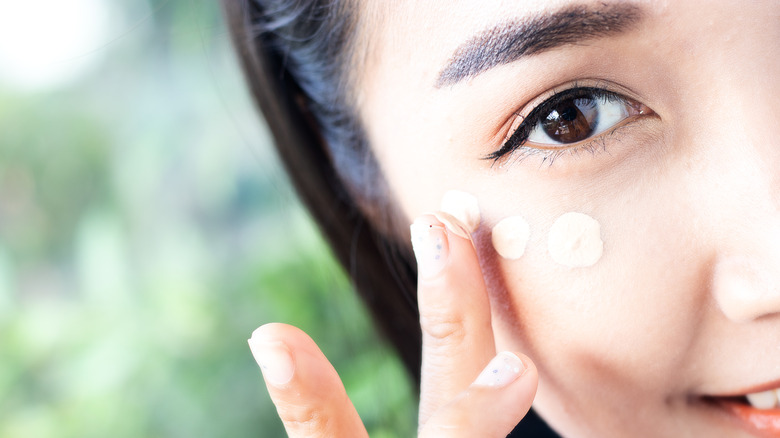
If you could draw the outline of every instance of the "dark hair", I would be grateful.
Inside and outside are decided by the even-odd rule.
[[[354,49],[358,17],[354,1],[334,0],[222,0],[233,40],[250,89],[265,118],[274,137],[276,149],[299,196],[313,216],[381,332],[394,346],[414,381],[419,384],[421,357],[421,337],[416,297],[416,270],[409,244],[404,244],[397,214],[352,103],[348,68],[354,61]]]

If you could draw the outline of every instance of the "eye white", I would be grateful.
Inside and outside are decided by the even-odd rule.
[[[589,137],[592,137],[610,129],[622,121],[629,117],[628,103],[624,100],[616,97],[599,96],[590,98],[594,101],[594,106],[586,111],[592,111],[596,113],[593,131]],[[536,123],[530,132],[527,141],[539,144],[544,144],[561,145],[568,144],[553,139],[546,133],[541,121]],[[546,113],[543,117],[547,117]]]

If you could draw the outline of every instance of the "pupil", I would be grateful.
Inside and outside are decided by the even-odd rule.
[[[592,133],[595,127],[598,116],[597,105],[594,98],[590,96],[585,96],[565,100],[556,105],[542,122],[542,126],[546,134],[552,139],[561,143],[574,143],[587,139]]]
[[[564,109],[561,113],[561,118],[569,122],[576,120],[577,116],[581,114],[579,110],[574,106],[573,105]]]

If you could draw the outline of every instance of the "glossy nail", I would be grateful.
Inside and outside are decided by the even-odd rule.
[[[435,277],[446,265],[449,254],[449,247],[447,238],[446,229],[441,224],[433,224],[418,220],[413,223],[410,227],[412,243],[418,265],[418,274],[420,278],[427,279]]]
[[[282,341],[268,341],[263,339],[259,339],[253,335],[248,341],[251,351],[267,382],[276,386],[281,386],[286,384],[292,380],[295,367],[292,355],[288,347]]]
[[[476,386],[493,387],[504,387],[517,379],[524,372],[526,368],[521,359],[511,352],[501,352],[491,360],[487,367],[482,371],[473,384]]]
[[[466,227],[460,220],[446,212],[439,211],[432,213],[446,228],[448,232],[454,234],[467,240],[472,240],[469,230]]]

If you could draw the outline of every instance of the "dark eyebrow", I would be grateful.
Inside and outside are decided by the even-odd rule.
[[[564,45],[576,43],[585,40],[605,37],[625,32],[642,19],[642,9],[636,5],[623,3],[613,4],[602,3],[596,7],[580,5],[571,6],[551,14],[543,14],[520,20],[505,22],[479,33],[458,47],[450,58],[447,64],[439,74],[436,84],[437,88],[453,85],[463,80],[472,78],[494,67],[515,61],[522,57],[536,54]]]

